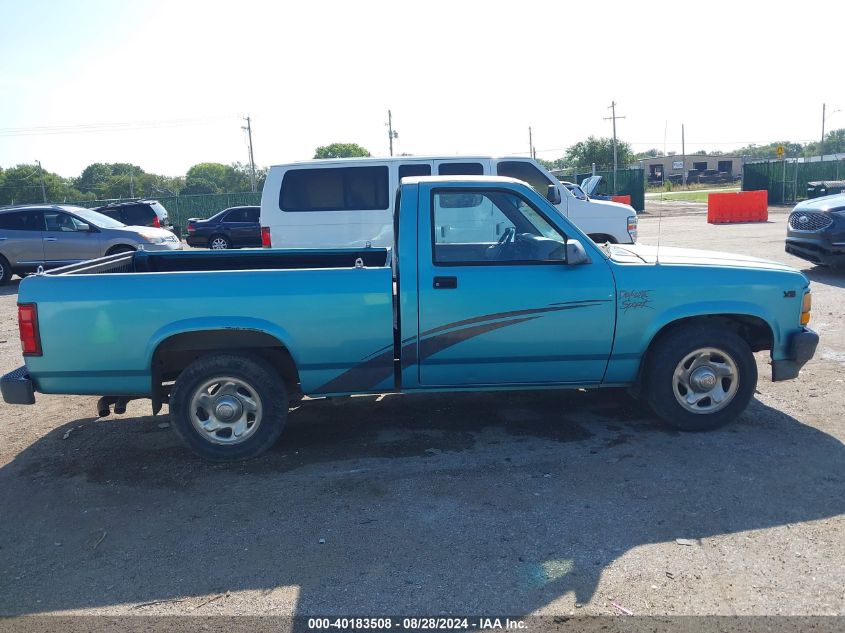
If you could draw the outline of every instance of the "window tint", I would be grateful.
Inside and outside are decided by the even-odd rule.
[[[247,222],[247,211],[244,209],[237,209],[229,212],[224,218],[224,222]]]
[[[246,221],[252,223],[258,223],[260,220],[260,208],[247,208],[246,211]]]
[[[418,164],[410,164],[400,165],[398,171],[398,176],[400,180],[405,177],[422,176],[431,176],[431,166],[427,164]]]
[[[54,232],[76,232],[80,227],[80,221],[65,213],[54,211],[45,211],[44,216],[46,224],[46,230]]]
[[[7,213],[0,214],[0,230],[37,231],[43,230],[43,217],[41,211],[23,211],[19,212]]]
[[[463,191],[439,191],[434,194],[432,213],[432,241],[435,264],[502,264],[518,262],[565,262],[565,237],[537,209],[515,194],[502,191]]]
[[[438,175],[483,175],[483,166],[479,163],[448,163],[440,164],[438,168]]]
[[[151,225],[153,222],[154,213],[147,205],[132,205],[132,206],[123,207],[122,220],[125,224],[139,226]]]
[[[529,162],[519,161],[502,161],[497,164],[497,175],[518,179],[528,183],[536,192],[545,198],[547,194],[549,185],[554,183],[535,166]]]
[[[283,179],[280,195],[280,208],[285,211],[373,210],[388,208],[388,168],[384,166],[367,167],[297,169],[288,171]]]

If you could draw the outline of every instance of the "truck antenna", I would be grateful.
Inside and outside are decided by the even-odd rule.
[[[659,210],[658,219],[658,230],[657,243],[655,264],[658,265],[660,264],[659,259],[660,243],[662,231],[662,210],[663,208],[661,203]]]

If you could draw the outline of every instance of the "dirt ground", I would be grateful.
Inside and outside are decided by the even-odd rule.
[[[844,275],[814,268],[783,252],[786,213],[774,211],[766,224],[708,226],[700,206],[662,207],[657,203],[641,220],[641,242],[667,244],[740,252],[786,262],[804,270],[814,284],[813,326],[821,333],[820,349],[796,381],[772,384],[766,354],[757,355],[761,379],[755,399],[738,422],[706,434],[682,434],[666,429],[623,391],[513,393],[307,401],[292,413],[280,442],[269,454],[247,463],[220,466],[202,462],[182,448],[163,415],[150,417],[148,404],[133,402],[126,415],[97,420],[92,397],[39,396],[36,407],[0,407],[0,614],[291,614],[302,615],[453,614],[618,614],[612,602],[636,614],[845,614],[845,435],[843,381],[845,360]],[[16,286],[0,288],[0,373],[21,365],[15,313]]]

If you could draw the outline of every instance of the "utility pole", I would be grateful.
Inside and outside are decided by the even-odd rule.
[[[133,173],[133,169],[131,163],[129,166],[129,196],[130,198],[134,198],[134,190]]]
[[[682,124],[682,178],[683,186],[686,187],[687,183],[687,177],[685,150],[684,124]]]
[[[623,116],[617,116],[615,113],[615,108],[616,104],[614,100],[609,108],[612,109],[612,117],[605,117],[604,120],[612,120],[613,124],[613,194],[617,194],[617,173],[618,167],[617,150],[616,119],[623,119],[627,117]]]
[[[826,112],[826,105],[827,104],[823,103],[822,118],[822,130],[820,146],[820,159],[823,163],[824,151],[825,124]]]
[[[256,187],[255,166],[253,152],[253,146],[251,132],[251,118],[247,115],[244,119],[248,125],[242,127],[242,129],[246,131],[248,135],[249,161],[250,161],[250,172],[251,188],[252,192],[256,192]]]
[[[532,130],[531,126],[528,127],[529,137],[529,153],[531,157],[536,159],[536,152],[534,148],[533,141]]]
[[[393,140],[398,137],[398,132],[394,131],[392,127],[392,114],[391,110],[388,110],[388,124],[389,146],[390,156],[393,156]]]
[[[43,172],[43,169],[39,160],[36,160],[37,165],[38,164],[40,180],[41,188],[42,192],[43,202],[46,203],[47,201],[46,191]]]

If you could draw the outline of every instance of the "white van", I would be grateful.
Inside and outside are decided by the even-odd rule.
[[[260,215],[263,245],[281,248],[315,248],[388,246],[393,244],[393,205],[397,187],[403,177],[433,175],[495,175],[512,177],[526,182],[597,242],[634,243],[637,236],[637,214],[630,205],[612,202],[577,198],[559,181],[533,159],[522,157],[412,157],[312,160],[271,167],[263,189]]]

